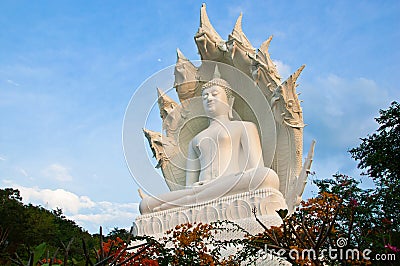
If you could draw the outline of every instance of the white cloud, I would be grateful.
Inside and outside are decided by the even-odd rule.
[[[29,176],[25,169],[20,168],[19,171],[20,173],[26,177],[28,177]]]
[[[48,209],[52,209],[61,208],[67,218],[73,220],[85,229],[92,233],[98,232],[99,227],[102,226],[106,229],[112,230],[114,227],[123,228],[129,228],[137,215],[138,215],[138,203],[116,203],[105,201],[96,202],[85,196],[79,196],[63,189],[57,189],[53,190],[49,189],[43,189],[36,187],[26,187],[18,185],[10,181],[7,182],[3,180],[3,183],[5,183],[20,191],[24,203],[30,203],[43,206]]]
[[[32,188],[20,186],[16,185],[15,188],[19,189],[24,200],[24,202],[29,202],[47,207],[51,209],[59,208],[63,209],[64,213],[77,214],[81,210],[85,208],[91,208],[95,206],[95,203],[86,196],[78,196],[71,192],[61,189],[52,190],[48,189],[41,189],[36,187]]]
[[[71,181],[73,179],[69,172],[67,168],[57,163],[53,163],[55,164],[52,164],[43,170],[43,174],[47,177],[52,178],[54,178],[59,181],[63,182],[67,181]]]
[[[17,83],[12,80],[8,79],[7,82],[7,83],[11,84],[15,86],[19,86],[21,85]]]
[[[368,134],[373,132],[377,129],[377,125],[373,118],[379,115],[378,110],[389,106],[390,98],[387,90],[370,79],[364,78],[346,78],[331,74],[324,77],[318,77],[311,81],[305,82],[303,81],[301,86],[298,90],[303,92],[300,97],[304,100],[303,107],[303,111],[305,123],[309,125],[304,129],[304,143],[306,149],[312,138],[317,140],[312,170],[316,172],[315,178],[319,179],[324,178],[328,178],[337,172],[355,177],[360,178],[360,171],[357,167],[357,162],[353,160],[348,152],[348,150],[359,145],[359,138],[364,137]],[[314,195],[317,190],[314,185],[308,184],[303,197],[307,198]],[[363,187],[371,187],[372,183],[367,180],[363,183]]]
[[[96,206],[99,212],[95,213],[95,212],[84,214],[85,213],[73,215],[69,217],[85,227],[94,231],[98,230],[100,226],[110,230],[115,227],[120,227],[129,228],[132,224],[135,218],[138,214],[138,203],[125,203],[125,204],[106,202],[99,202]]]
[[[390,101],[387,90],[378,86],[373,80],[362,78],[356,78],[348,79],[331,74],[325,77],[317,78],[310,84],[303,84],[300,90],[304,92],[300,97],[304,99],[303,110],[305,119],[305,123],[314,123],[305,129],[305,132],[309,132],[310,128],[314,131],[314,135],[329,143],[330,147],[341,148],[344,152],[349,148],[357,144],[360,137],[364,137],[368,134],[376,130],[377,126],[374,120],[378,115],[378,110],[389,106]],[[332,150],[323,146],[325,151]]]
[[[4,156],[0,155],[0,161],[6,161],[6,158]]]
[[[282,79],[282,81],[285,81],[292,73],[291,67],[290,66],[283,63],[282,61],[278,60],[273,60],[273,62],[276,66],[279,73]]]
[[[1,180],[4,185],[8,187],[9,187],[13,185],[13,181],[10,179],[3,179]]]

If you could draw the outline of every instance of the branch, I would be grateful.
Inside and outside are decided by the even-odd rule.
[[[116,266],[126,265],[124,264],[129,261],[138,256],[146,250],[151,246],[153,245],[153,243],[149,243],[138,252],[126,259],[120,263],[116,264]]]
[[[301,226],[305,232],[306,235],[309,241],[310,241],[313,246],[315,246],[315,243],[308,231],[308,229],[307,231],[304,224],[305,222],[304,217],[305,216],[301,215]]]
[[[52,259],[50,260],[49,265],[50,266],[52,266],[53,262],[55,259],[58,253],[59,249],[60,248],[57,248],[54,254]]]
[[[100,226],[100,260],[103,260],[104,258],[103,242],[102,226]]]
[[[87,266],[88,265],[94,266],[90,259],[86,246],[85,240],[82,237],[82,241],[84,252],[84,256],[85,254],[86,261],[85,265]]]
[[[290,222],[290,221],[289,219],[288,224],[290,229],[291,229],[298,240],[298,241],[303,247],[304,248],[308,248],[302,240],[298,234],[294,227]]]
[[[257,211],[255,206],[252,210],[252,214],[253,213],[256,220],[263,228],[266,232],[268,229],[258,218],[256,215]]]
[[[326,232],[326,233],[323,237],[318,239],[317,243],[314,248],[316,250],[318,250],[320,247],[325,241],[332,229],[335,223],[336,218],[338,215],[342,205],[342,203],[340,203],[336,210],[329,227]]]
[[[64,260],[63,265],[66,266],[67,266],[68,255],[70,248],[71,245],[74,239],[75,238],[72,238],[67,245],[66,247],[65,245],[61,240],[61,243],[65,251],[64,254]]]

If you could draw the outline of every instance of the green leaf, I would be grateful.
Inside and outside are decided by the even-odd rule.
[[[36,264],[42,257],[45,251],[47,246],[46,243],[42,242],[44,243],[42,243],[35,247],[34,252],[34,265],[36,265]]]

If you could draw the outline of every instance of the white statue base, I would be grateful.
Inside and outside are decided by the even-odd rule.
[[[253,213],[255,207],[257,217],[266,227],[277,226],[281,225],[282,220],[275,211],[288,208],[282,194],[278,190],[271,188],[266,188],[251,192],[247,192],[229,196],[205,202],[142,215],[138,216],[135,221],[139,235],[153,236],[157,239],[162,237],[166,231],[174,228],[178,225],[185,223],[207,223],[226,220],[232,221],[253,235],[262,232],[264,229],[256,220]],[[269,254],[265,257],[260,257],[257,261],[257,265],[292,265],[286,261],[280,259]],[[217,238],[221,239],[231,239],[244,238],[244,235],[236,231],[223,231],[218,234]],[[236,252],[236,248],[232,247],[224,252],[223,256],[228,256]]]
[[[247,192],[228,196],[208,201],[183,207],[179,207],[162,211],[141,215],[136,218],[136,223],[138,230],[138,235],[158,236],[180,224],[197,222],[208,223],[215,221],[221,221],[226,220],[233,221],[246,230],[251,234],[255,234],[262,232],[263,228],[255,219],[252,211],[255,207],[257,217],[268,227],[273,226],[278,226],[283,222],[276,212],[276,210],[287,208],[286,203],[282,195],[278,190],[271,188],[266,188],[251,192]]]

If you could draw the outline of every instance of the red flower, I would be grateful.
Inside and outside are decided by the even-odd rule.
[[[350,205],[351,207],[355,207],[359,206],[359,204],[356,199],[352,198],[350,201]]]

